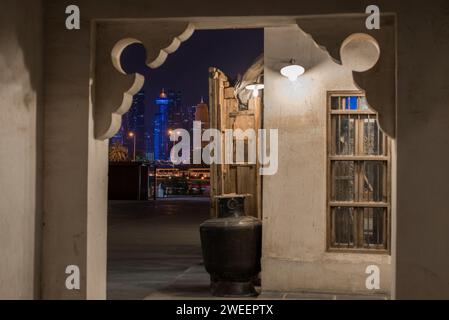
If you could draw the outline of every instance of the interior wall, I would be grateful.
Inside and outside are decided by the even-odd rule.
[[[306,34],[297,26],[265,29],[265,97],[264,128],[279,130],[279,169],[277,175],[264,177],[263,190],[264,223],[262,283],[264,291],[318,291],[344,293],[374,293],[366,289],[366,267],[375,264],[381,268],[381,290],[375,293],[390,293],[391,264],[389,255],[341,253],[326,253],[326,243],[327,181],[326,177],[327,163],[326,153],[327,133],[327,92],[338,90],[359,90],[354,84],[351,70],[334,62],[327,52],[318,47],[311,37]],[[306,69],[306,73],[295,82],[291,82],[279,73],[281,66],[292,58]]]
[[[42,39],[41,34],[41,2],[33,0],[6,0],[1,2],[0,20],[0,137],[0,252],[2,256],[0,266],[0,299],[32,299],[39,296],[40,230],[41,201],[40,168],[41,155],[38,155],[41,135],[40,128],[37,123],[41,113],[41,73],[42,69],[41,52]]]

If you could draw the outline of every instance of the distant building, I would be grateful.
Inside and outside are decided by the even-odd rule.
[[[118,133],[111,139],[111,143],[114,143],[118,141],[124,145],[128,150],[129,155],[134,154],[134,140],[128,136],[130,132],[134,133],[136,140],[136,158],[141,160],[148,159],[149,147],[149,139],[150,133],[146,130],[144,118],[145,112],[145,93],[141,91],[133,97],[133,102],[128,113],[125,114],[122,118],[122,125]]]
[[[183,128],[183,115],[182,97],[181,92],[170,91],[168,92],[169,106],[169,114],[168,125],[170,130],[179,129],[179,128]]]
[[[153,143],[154,141],[154,160],[168,160],[169,156],[169,151],[168,149],[170,140],[169,139],[169,116],[168,112],[171,104],[172,103],[163,89],[161,93],[155,101],[156,107],[156,112],[154,118]]]
[[[182,104],[182,96],[181,92],[169,91],[168,94],[168,98],[170,102],[169,115],[169,129],[173,130],[178,129],[184,129],[191,132],[193,127],[193,122],[195,118],[195,109],[191,107],[188,107]]]
[[[123,115],[122,120],[122,125],[119,131],[111,140],[111,144],[118,141],[124,145],[128,150],[129,155],[133,155],[134,151],[134,139],[129,137],[130,132],[134,133],[136,140],[136,156],[137,160],[170,160],[170,151],[173,144],[170,140],[170,131],[177,129],[186,129],[192,136],[193,130],[193,121],[195,120],[198,107],[199,107],[203,123],[208,126],[208,109],[206,104],[202,101],[198,106],[192,107],[187,107],[182,104],[182,92],[170,90],[165,92],[164,88],[155,100],[155,109],[147,108],[145,104],[145,93],[141,91],[133,97],[133,102],[129,112]],[[154,120],[149,123],[145,121],[146,117],[150,117]],[[149,114],[154,112],[154,116]]]
[[[193,107],[195,111],[195,121],[201,122],[201,126],[202,130],[201,135],[203,134],[205,130],[210,129],[209,106],[203,101],[205,100],[201,99],[201,101],[197,106]],[[206,147],[208,143],[207,141],[203,141],[201,144],[202,148]],[[193,151],[197,151],[201,152],[201,150],[191,150]],[[193,158],[193,153],[192,156]]]
[[[136,155],[138,159],[142,160],[146,159],[147,133],[145,127],[144,115],[145,111],[145,93],[141,92],[134,96],[132,108],[133,108],[133,126],[129,131],[133,131],[136,136]]]
[[[200,103],[195,107],[195,121],[201,121],[202,125],[202,128],[206,130],[210,128],[209,109],[208,105],[205,103],[203,99],[202,99]]]
[[[158,97],[155,101],[156,107],[156,112],[154,116],[153,133],[153,138],[154,152],[153,154],[154,160],[170,160],[170,151],[173,144],[170,140],[170,131],[178,129],[185,129],[192,135],[193,123],[195,116],[195,108],[187,107],[182,104],[182,96],[181,92],[172,90],[166,91],[163,89]]]

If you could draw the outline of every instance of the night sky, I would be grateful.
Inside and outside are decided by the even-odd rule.
[[[182,91],[183,105],[193,106],[199,103],[202,97],[208,102],[208,67],[218,67],[231,79],[235,79],[238,73],[243,74],[263,51],[263,29],[239,29],[237,30],[212,30],[196,31],[190,39],[183,43],[175,53],[171,54],[163,65],[156,69],[148,69],[143,62],[145,58],[145,49],[139,44],[129,46],[122,55],[122,65],[127,73],[137,72],[144,75],[146,79],[144,88],[146,99],[146,105],[150,108],[154,108],[154,99],[157,98],[162,88],[169,90]]]

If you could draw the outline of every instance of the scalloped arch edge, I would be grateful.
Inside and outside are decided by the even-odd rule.
[[[145,79],[142,75],[135,73],[135,79],[130,89],[126,92],[123,95],[122,103],[117,110],[111,113],[109,125],[107,129],[102,133],[97,134],[97,139],[104,140],[112,138],[120,129],[122,115],[129,111],[132,105],[133,98],[142,88],[145,82]],[[147,66],[153,69],[157,68],[164,64],[170,53],[171,54],[178,50],[182,43],[188,40],[193,34],[195,30],[195,27],[193,23],[189,23],[184,31],[179,35],[174,38],[169,46],[160,50],[158,57],[154,60],[150,62],[147,62]],[[114,46],[111,52],[111,58],[114,68],[123,75],[127,76],[132,74],[127,74],[122,67],[120,59],[125,48],[132,44],[137,43],[145,45],[142,41],[134,38],[125,38],[118,41]]]

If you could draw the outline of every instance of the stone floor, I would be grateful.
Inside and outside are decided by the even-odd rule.
[[[108,299],[131,299],[135,300],[148,299],[214,299],[209,292],[209,277],[202,264],[201,248],[198,228],[201,223],[209,218],[209,202],[207,198],[186,198],[182,199],[163,199],[156,202],[110,202],[109,206],[108,235]],[[339,295],[323,293],[292,293],[264,292],[258,299],[328,300],[351,299],[387,299],[383,296],[367,296]]]
[[[164,300],[168,299],[175,300],[203,300],[205,299],[210,300],[223,299],[221,298],[212,297],[209,293],[209,276],[205,270],[203,265],[199,264],[190,268],[175,278],[174,281],[164,288],[155,292],[154,292],[145,298],[147,300]],[[375,296],[351,295],[323,293],[301,292],[292,293],[282,292],[264,292],[258,297],[252,299],[263,300],[384,300],[388,298],[380,295]]]
[[[113,202],[109,203],[108,224],[108,299],[142,299],[168,286],[180,275],[193,266],[202,262],[199,232],[199,225],[209,218],[209,199],[192,198],[177,200],[159,200],[155,202]]]

